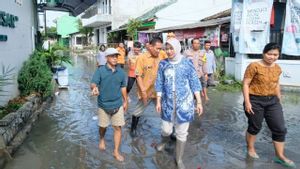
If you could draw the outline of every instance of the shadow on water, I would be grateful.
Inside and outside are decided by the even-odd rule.
[[[97,120],[93,120],[97,109],[96,102],[96,98],[90,96],[89,82],[95,69],[95,62],[93,58],[86,57],[74,56],[75,66],[69,68],[70,76],[69,75],[70,88],[67,90],[60,90],[60,94],[55,97],[50,107],[45,110],[24,143],[16,153],[13,160],[8,163],[5,169],[85,169],[126,168],[130,169],[137,168],[164,168],[168,169],[172,168],[176,168],[173,155],[174,149],[162,153],[158,153],[154,150],[154,146],[160,141],[160,120],[158,114],[154,110],[154,105],[150,106],[142,118],[139,127],[139,137],[132,139],[129,134],[130,122],[130,115],[126,114],[126,125],[123,129],[122,151],[126,159],[124,163],[116,162],[112,156],[113,146],[113,129],[109,127],[106,136],[107,150],[101,153],[98,149],[98,133]],[[244,135],[246,128],[246,120],[242,106],[243,98],[241,92],[233,93],[225,93],[217,91],[212,88],[208,90],[211,100],[205,104],[205,114],[200,118],[197,116],[190,126],[188,141],[184,156],[184,161],[188,169],[252,169],[261,168],[280,169],[282,167],[272,162],[273,154],[273,148],[271,142],[269,130],[265,124],[257,139],[256,147],[261,159],[254,161],[246,158]],[[299,95],[285,93],[283,103],[285,113],[286,123],[288,130],[286,150],[286,154],[292,158],[299,165],[300,154],[297,150],[300,139],[300,117],[296,114],[299,110]],[[136,87],[130,94],[131,100],[128,113],[132,112],[134,105],[137,100],[136,95]]]

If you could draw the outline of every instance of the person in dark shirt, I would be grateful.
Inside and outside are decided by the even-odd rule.
[[[106,65],[98,68],[94,74],[92,79],[91,84],[92,95],[98,96],[98,106],[99,132],[100,138],[99,147],[100,151],[105,149],[105,142],[104,137],[108,126],[111,121],[114,131],[114,149],[113,156],[119,161],[124,161],[124,157],[120,154],[119,149],[121,142],[122,131],[121,127],[125,124],[124,114],[127,110],[127,103],[126,80],[126,75],[122,68],[117,65],[117,59],[119,55],[118,51],[113,48],[108,48],[105,52],[105,54],[107,61]]]

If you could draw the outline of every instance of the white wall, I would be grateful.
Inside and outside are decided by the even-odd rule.
[[[96,34],[97,31],[95,30],[99,29],[99,42],[102,43],[107,43],[107,27],[112,26],[110,25],[103,25],[105,26],[95,27],[94,30],[94,34],[92,38],[92,44],[95,45],[97,44],[97,32]]]
[[[286,85],[299,86],[300,88],[300,60],[280,60],[276,62],[281,66],[282,72],[280,79],[281,84]]]
[[[300,68],[300,60],[278,60],[276,63],[281,67],[282,71],[282,73],[280,79],[280,84],[282,85],[291,86],[295,86],[300,87],[300,78],[299,74]],[[246,55],[242,55],[242,56],[237,54],[235,58],[226,58],[225,61],[225,71],[227,75],[234,75],[237,80],[242,80],[244,75],[244,73],[248,65],[253,62],[260,60],[258,59],[248,59]]]
[[[235,74],[235,58],[230,57],[226,57],[225,60],[225,74],[227,75],[234,76]]]
[[[17,79],[17,75],[23,63],[29,56],[35,48],[34,43],[34,35],[36,31],[36,20],[35,7],[31,0],[23,0],[21,5],[19,5],[13,0],[0,0],[0,10],[13,15],[18,16],[18,20],[15,24],[16,28],[12,28],[0,26],[0,34],[9,36],[7,42],[0,42],[0,67],[2,67],[1,63],[6,66],[10,65],[11,66],[16,67],[14,71],[15,75],[14,84],[6,87],[4,89],[9,92],[9,96],[5,97],[1,96],[0,99],[0,105],[4,104],[10,99],[18,95]]]
[[[232,4],[232,0],[178,0],[177,2],[160,11],[156,13],[157,19],[155,29],[160,29],[168,27],[181,25],[198,22],[202,19],[207,17],[221,12],[230,9]]]
[[[112,0],[112,12],[113,18],[112,25],[112,29],[115,29],[124,24],[129,21],[127,20],[129,19],[138,17],[142,15],[153,8],[154,7],[165,3],[171,0],[121,0],[123,1],[117,0]]]
[[[83,48],[83,44],[81,43],[80,45],[77,41],[77,37],[84,37],[84,35],[80,34],[73,34],[72,36],[71,34],[70,43],[70,47],[74,49],[82,49]]]

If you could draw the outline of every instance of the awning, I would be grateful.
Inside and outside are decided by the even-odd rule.
[[[158,33],[162,31],[154,30],[145,30],[143,31],[138,31],[138,33]]]
[[[80,14],[95,3],[98,1],[96,0],[47,0],[46,2],[43,0],[38,0],[38,5],[41,10],[52,10],[65,11],[69,11],[72,15],[76,16]]]
[[[207,27],[219,25],[227,23],[230,23],[230,16],[227,17],[214,19],[200,22],[189,24],[182,25],[170,27],[165,28],[161,29],[156,29],[156,31],[163,32],[171,31],[176,30],[191,29],[196,28]]]
[[[120,31],[128,29],[125,27],[124,28],[120,28],[108,31],[107,33],[110,33]]]

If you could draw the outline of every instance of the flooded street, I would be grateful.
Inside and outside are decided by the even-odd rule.
[[[113,146],[113,129],[109,127],[106,135],[107,151],[99,151],[98,146],[99,139],[97,121],[93,119],[97,112],[96,97],[90,97],[90,90],[89,86],[91,77],[95,69],[95,61],[81,57],[75,57],[75,62],[74,67],[69,67],[69,82],[70,86],[68,90],[60,90],[60,94],[54,97],[53,102],[39,118],[28,137],[13,157],[14,159],[8,163],[5,169],[102,169],[111,168],[125,169],[146,168],[153,169],[157,168],[168,169],[176,168],[173,156],[173,149],[159,153],[155,151],[154,146],[160,142],[160,120],[159,116],[154,109],[154,105],[150,106],[142,117],[138,127],[139,137],[132,139],[129,134],[131,118],[129,114],[133,109],[136,102],[136,88],[131,91],[130,96],[131,100],[126,118],[126,125],[123,129],[123,134],[121,150],[125,156],[126,161],[122,163],[116,161],[112,156]],[[274,155],[271,134],[265,123],[263,128],[257,138],[256,146],[257,152],[261,158],[255,161],[246,158],[246,146],[244,136],[247,124],[242,106],[243,98],[241,92],[234,93],[217,91],[210,87],[209,91],[210,101],[204,105],[205,112],[201,118],[197,118],[191,123],[189,133],[187,145],[184,156],[184,161],[187,169],[279,169],[284,168],[279,165],[272,162]],[[283,93],[283,105],[285,114],[286,126],[288,130],[286,141],[286,154],[290,158],[300,167],[300,153],[299,149],[300,137],[300,118],[299,114],[300,102],[300,97],[299,93]]]

